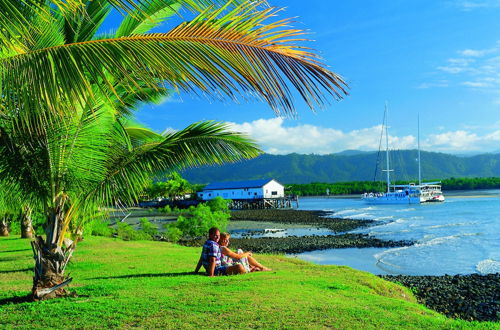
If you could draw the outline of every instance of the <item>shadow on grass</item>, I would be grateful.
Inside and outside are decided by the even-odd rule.
[[[3,271],[0,271],[0,274],[14,273],[19,272],[26,272],[28,271],[33,272],[33,268],[26,268],[24,269],[19,269]]]
[[[22,258],[26,258],[25,256],[22,256],[18,257],[4,257],[0,258],[0,262],[7,262],[14,261],[18,260]],[[32,256],[29,257],[32,258]]]
[[[18,304],[30,302],[33,302],[32,296],[30,293],[29,295],[23,296],[19,296],[1,299],[0,300],[0,306],[11,304]]]
[[[112,276],[101,277],[89,278],[92,279],[114,279],[135,278],[159,277],[171,277],[192,276],[205,276],[207,275],[203,272],[196,273],[192,272],[179,272],[177,273],[160,273],[138,274],[132,274],[128,275]]]
[[[12,250],[4,251],[0,251],[0,253],[11,253],[25,251],[31,251],[31,249],[19,249],[17,250]]]

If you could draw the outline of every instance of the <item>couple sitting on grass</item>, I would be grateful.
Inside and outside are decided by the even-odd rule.
[[[209,230],[209,238],[204,244],[200,258],[195,270],[196,274],[203,264],[208,276],[229,275],[242,274],[255,271],[269,271],[270,269],[263,266],[254,259],[251,252],[243,252],[240,248],[236,254],[228,248],[230,235],[229,233],[220,233],[219,229],[214,227]]]

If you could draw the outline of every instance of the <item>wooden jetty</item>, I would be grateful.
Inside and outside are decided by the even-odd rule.
[[[299,204],[298,200],[298,196],[288,196],[281,198],[267,198],[245,199],[235,199],[229,204],[229,208],[233,210],[256,209],[289,209],[294,207],[294,205],[298,208]]]

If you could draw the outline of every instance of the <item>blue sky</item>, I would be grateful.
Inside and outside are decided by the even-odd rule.
[[[297,102],[298,119],[276,118],[267,104],[255,103],[239,104],[229,103],[210,103],[185,94],[177,95],[160,105],[142,107],[137,119],[155,130],[180,129],[195,121],[208,119],[233,123],[235,129],[247,132],[269,153],[284,154],[292,152],[324,154],[337,152],[347,149],[376,150],[378,146],[384,103],[388,101],[391,144],[393,148],[416,148],[417,114],[420,114],[421,143],[423,150],[457,153],[500,151],[500,0],[417,0],[353,0],[349,1],[327,0],[269,0],[271,5],[286,8],[281,17],[296,17],[295,26],[312,31],[310,37],[316,41],[306,44],[317,50],[331,70],[343,76],[350,86],[350,95],[340,102],[332,101],[330,106],[313,114],[302,102]]]

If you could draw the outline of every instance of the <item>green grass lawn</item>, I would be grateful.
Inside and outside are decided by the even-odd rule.
[[[29,241],[16,238],[0,238],[0,327],[80,328],[155,327],[181,328],[190,327],[253,328],[257,327],[274,328],[432,328],[493,328],[499,324],[483,322],[471,322],[449,319],[418,304],[410,291],[405,288],[380,279],[373,275],[341,266],[321,266],[282,256],[270,255],[256,256],[266,265],[273,268],[273,272],[263,272],[237,276],[212,278],[191,274],[199,257],[200,248],[190,248],[162,242],[142,241],[127,242],[117,239],[89,237],[80,243],[67,270],[74,279],[69,288],[79,296],[33,303],[23,302],[12,302],[12,298],[26,296],[31,288],[33,259]]]

